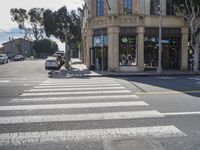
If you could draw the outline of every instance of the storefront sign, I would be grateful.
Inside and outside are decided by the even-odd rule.
[[[105,37],[105,34],[102,38],[102,36],[94,36],[93,39],[93,46],[95,47],[104,46],[108,46],[108,36],[106,35]]]

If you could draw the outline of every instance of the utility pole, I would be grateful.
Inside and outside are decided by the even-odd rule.
[[[160,18],[159,33],[159,53],[158,60],[159,58],[158,63],[157,73],[160,73],[158,74],[162,73],[162,0],[160,0]]]

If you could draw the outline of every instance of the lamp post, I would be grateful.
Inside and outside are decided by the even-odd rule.
[[[159,33],[159,55],[158,58],[159,56],[158,60],[159,58],[158,63],[157,73],[160,73],[158,74],[162,73],[162,0],[160,0],[160,18]]]

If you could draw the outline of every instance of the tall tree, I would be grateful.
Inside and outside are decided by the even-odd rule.
[[[196,74],[197,73],[199,72],[198,68],[199,64],[199,56],[200,38],[200,0],[174,0],[175,2],[177,12],[180,14],[187,20],[189,29],[190,29],[190,45],[192,48],[194,52],[194,61],[193,70]]]
[[[26,39],[30,41],[38,40],[43,39],[44,32],[43,25],[43,15],[44,9],[42,8],[33,8],[28,11],[24,9],[20,8],[15,8],[10,10],[11,18],[12,21],[17,23],[19,28],[19,29],[24,30],[25,38]]]
[[[62,42],[65,42],[65,33],[67,33],[67,38],[70,44],[71,43],[76,44],[76,42],[81,40],[81,23],[79,14],[76,12],[78,11],[72,10],[70,13],[65,6],[63,7],[62,7],[56,11],[52,12],[52,11],[48,9],[44,11],[44,26],[45,32],[47,37],[50,37],[52,35],[58,39]]]

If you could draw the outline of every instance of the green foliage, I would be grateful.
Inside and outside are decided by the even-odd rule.
[[[51,55],[55,53],[57,50],[58,52],[58,47],[57,43],[49,39],[44,39],[42,40],[34,41],[33,44],[33,48],[34,48],[36,53],[38,54],[42,54]]]
[[[25,21],[28,19],[27,10],[19,8],[20,9],[15,8],[10,10],[11,18],[12,21],[17,22],[19,29],[24,29],[25,27]]]
[[[10,10],[11,19],[12,21],[17,23],[19,28],[20,29],[24,30],[25,36],[25,38],[31,41],[38,40],[42,39],[43,37],[44,30],[43,29],[43,13],[44,9],[42,8],[34,8],[30,9],[27,13],[27,10],[19,8],[15,8]]]
[[[65,41],[65,33],[67,33],[67,38],[69,42],[70,43],[74,45],[76,44],[76,42],[81,40],[81,22],[80,15],[74,10],[73,10],[70,12],[68,11],[66,7],[62,7],[56,11],[52,12],[52,11],[48,9],[44,11],[44,26],[45,32],[47,37],[50,37],[52,35],[58,39],[63,42]]]

